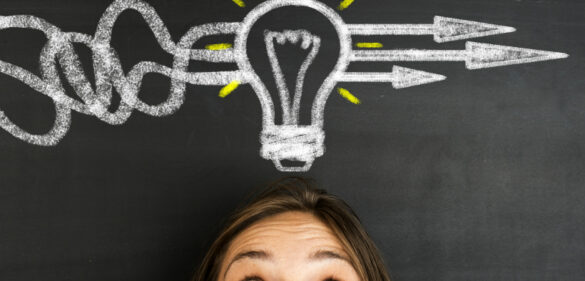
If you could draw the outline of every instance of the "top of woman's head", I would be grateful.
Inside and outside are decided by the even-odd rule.
[[[391,281],[378,250],[364,229],[356,214],[344,201],[322,189],[315,188],[308,179],[288,177],[271,184],[234,212],[205,256],[193,281],[270,281],[263,270],[272,274],[290,274],[297,278],[305,277],[314,280],[318,278],[326,280],[351,281]],[[284,268],[280,272],[273,268]]]

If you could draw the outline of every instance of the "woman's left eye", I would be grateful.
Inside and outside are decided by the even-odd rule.
[[[329,277],[323,280],[324,281],[339,281],[333,277]]]

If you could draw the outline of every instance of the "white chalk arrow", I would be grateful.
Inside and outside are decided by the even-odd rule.
[[[470,55],[466,58],[466,67],[469,69],[477,69],[528,63],[567,58],[568,54],[563,53],[537,50],[496,45],[484,43],[467,42],[466,48]]]
[[[445,80],[447,78],[442,75],[416,70],[398,66],[394,66],[392,72],[347,72],[338,79],[339,82],[368,82],[391,83],[395,89],[401,89]]]
[[[477,69],[528,63],[567,58],[568,54],[562,53],[497,45],[484,43],[466,42],[466,50],[418,50],[414,49],[400,50],[352,50],[351,61],[461,61],[465,62],[468,69]]]
[[[433,35],[436,42],[440,43],[489,36],[506,33],[514,32],[516,28],[472,21],[456,19],[446,17],[434,16],[434,24],[348,24],[349,31],[353,35],[363,35],[367,36],[372,35]]]

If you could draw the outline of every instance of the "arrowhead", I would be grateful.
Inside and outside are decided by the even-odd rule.
[[[446,79],[446,77],[442,75],[421,71],[398,66],[394,66],[393,68],[394,82],[392,82],[394,89],[401,89],[421,85],[441,81]]]
[[[435,16],[434,21],[434,26],[436,29],[434,40],[439,43],[482,37],[506,33],[514,32],[516,28],[510,27],[477,22],[457,19],[438,16]]]
[[[494,67],[537,62],[542,61],[567,58],[567,54],[562,53],[545,51],[513,47],[503,46],[484,43],[467,42],[466,47],[468,54],[466,61],[466,67],[469,69],[477,69]]]

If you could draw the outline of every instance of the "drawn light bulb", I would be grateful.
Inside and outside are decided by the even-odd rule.
[[[272,160],[279,171],[298,172],[308,171],[316,158],[324,155],[324,116],[325,104],[337,82],[339,77],[343,75],[350,61],[351,41],[350,33],[343,21],[333,9],[319,2],[311,0],[273,0],[262,3],[249,13],[242,23],[241,27],[235,37],[235,56],[237,64],[244,75],[244,80],[251,85],[259,99],[263,113],[263,128],[260,136],[261,146],[261,156],[268,160]],[[249,38],[254,25],[264,16],[270,12],[283,7],[298,7],[311,9],[324,16],[334,29],[336,33],[336,38],[339,42],[339,55],[336,62],[316,92],[311,109],[311,119],[309,124],[301,124],[300,120],[301,104],[301,99],[307,94],[304,88],[305,78],[310,77],[311,66],[323,48],[330,49],[324,43],[321,37],[306,29],[297,29],[293,28],[281,30],[266,29],[263,33],[263,40],[270,66],[272,81],[261,79],[264,75],[255,72],[248,52]],[[296,74],[294,87],[288,85],[283,73],[283,66],[276,50],[278,45],[295,44],[300,48],[306,51],[307,55]],[[281,123],[276,124],[275,106],[280,106],[282,114]],[[275,81],[277,94],[269,92],[267,83]],[[302,165],[287,165],[288,161],[299,163]]]

